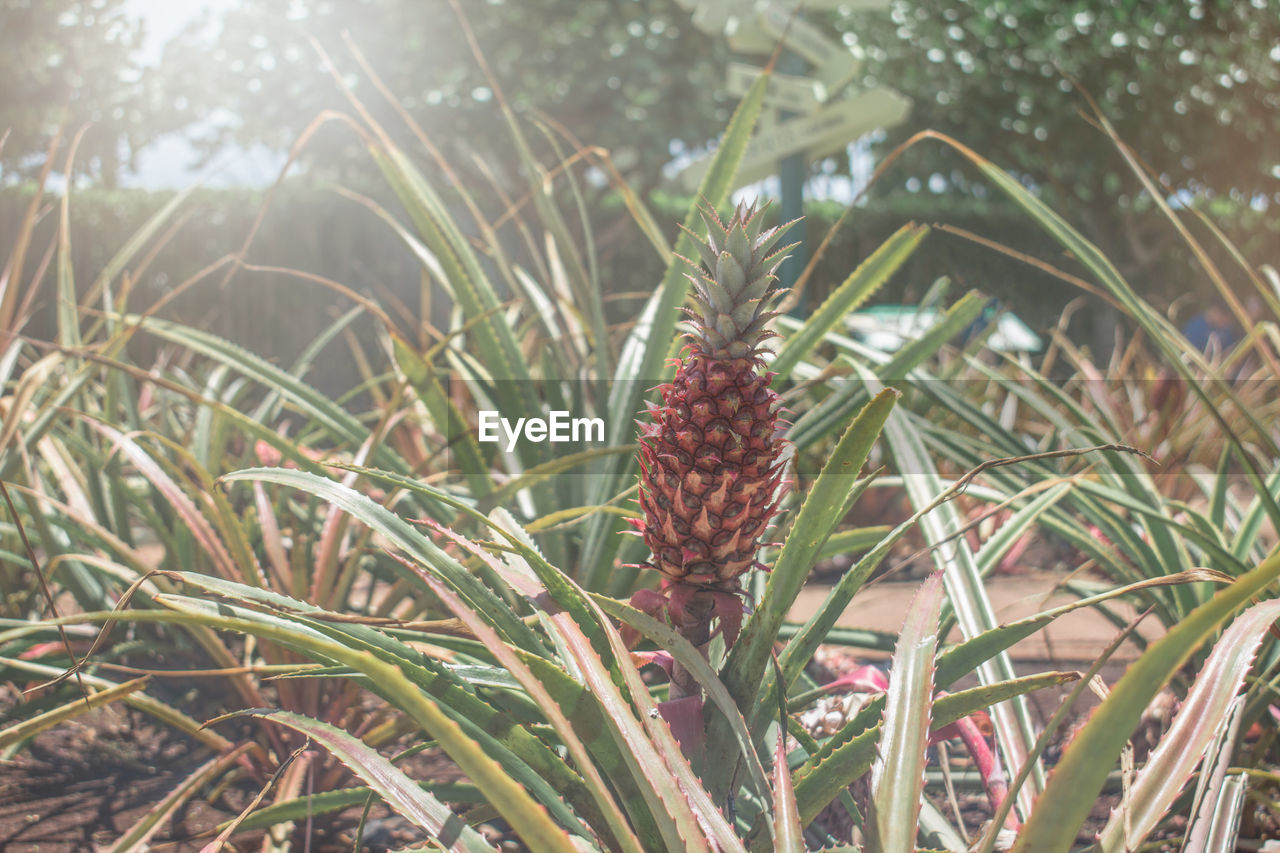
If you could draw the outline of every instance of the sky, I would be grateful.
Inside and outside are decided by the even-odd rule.
[[[141,57],[147,64],[152,64],[158,60],[165,43],[187,23],[199,17],[203,11],[222,11],[235,5],[236,0],[204,0],[200,2],[176,2],[172,0],[127,0],[125,6],[129,13],[143,20],[145,29]]]
[[[157,137],[139,156],[137,173],[121,175],[120,185],[153,190],[184,188],[203,179],[205,185],[213,187],[269,185],[276,177],[285,157],[265,150],[249,151],[230,151],[203,173],[192,170],[189,165],[196,156],[192,147],[177,133]],[[218,13],[234,6],[238,0],[204,0],[200,2],[183,2],[179,0],[127,0],[125,6],[129,13],[144,21],[144,36],[139,57],[147,65],[158,62],[165,44],[188,23],[202,16],[205,11]]]

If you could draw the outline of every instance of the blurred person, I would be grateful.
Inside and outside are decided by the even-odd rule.
[[[1192,346],[1206,354],[1223,353],[1233,348],[1242,339],[1243,331],[1223,304],[1215,302],[1202,312],[1192,317],[1182,328],[1183,335]]]

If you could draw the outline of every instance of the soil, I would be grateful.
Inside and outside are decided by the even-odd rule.
[[[101,709],[42,733],[11,762],[5,762],[0,780],[0,849],[8,853],[90,851],[113,842],[208,757],[133,712],[112,707]],[[202,832],[235,815],[203,803],[193,803],[157,837],[181,838]]]
[[[0,851],[7,853],[93,853],[107,848],[209,758],[207,751],[132,709],[113,706],[94,711],[40,734],[11,761],[0,762]],[[200,797],[190,800],[152,838],[149,849],[169,853],[197,853],[216,836],[216,826],[232,819],[251,802],[260,784],[248,780],[217,795],[216,803]],[[376,853],[423,841],[422,833],[381,806],[373,808],[365,825],[363,850]],[[314,853],[351,850],[361,810],[357,807],[313,822],[307,847]],[[229,851],[259,850],[263,832],[239,833]],[[0,711],[10,707],[13,693],[0,697]]]

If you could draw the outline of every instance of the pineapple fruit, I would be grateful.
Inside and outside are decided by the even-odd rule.
[[[696,241],[702,265],[686,260],[698,273],[691,276],[695,309],[687,309],[689,328],[686,347],[673,381],[659,387],[663,403],[649,405],[650,422],[641,424],[639,502],[645,518],[636,525],[653,555],[646,565],[661,572],[668,581],[708,590],[737,591],[739,577],[754,566],[760,539],[777,510],[784,442],[778,413],[780,397],[768,387],[771,379],[761,355],[772,332],[765,330],[777,293],[769,293],[776,271],[791,246],[774,248],[790,224],[764,230],[762,210],[741,204],[725,222],[711,209],[701,211],[709,233],[706,242]]]

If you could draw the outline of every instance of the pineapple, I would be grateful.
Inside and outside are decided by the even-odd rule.
[[[662,404],[649,404],[650,423],[641,423],[639,502],[645,518],[636,525],[653,555],[647,564],[671,581],[706,589],[737,590],[739,577],[754,566],[760,539],[777,510],[783,442],[778,415],[779,396],[768,387],[773,374],[765,372],[764,342],[774,334],[763,327],[775,313],[769,310],[776,296],[768,291],[789,246],[773,248],[790,224],[762,231],[763,215],[755,206],[739,205],[726,223],[710,208],[701,212],[708,229],[708,241],[697,243],[702,265],[686,260],[698,273],[689,277],[693,284],[695,308],[689,311],[688,342],[673,381],[660,387]]]

